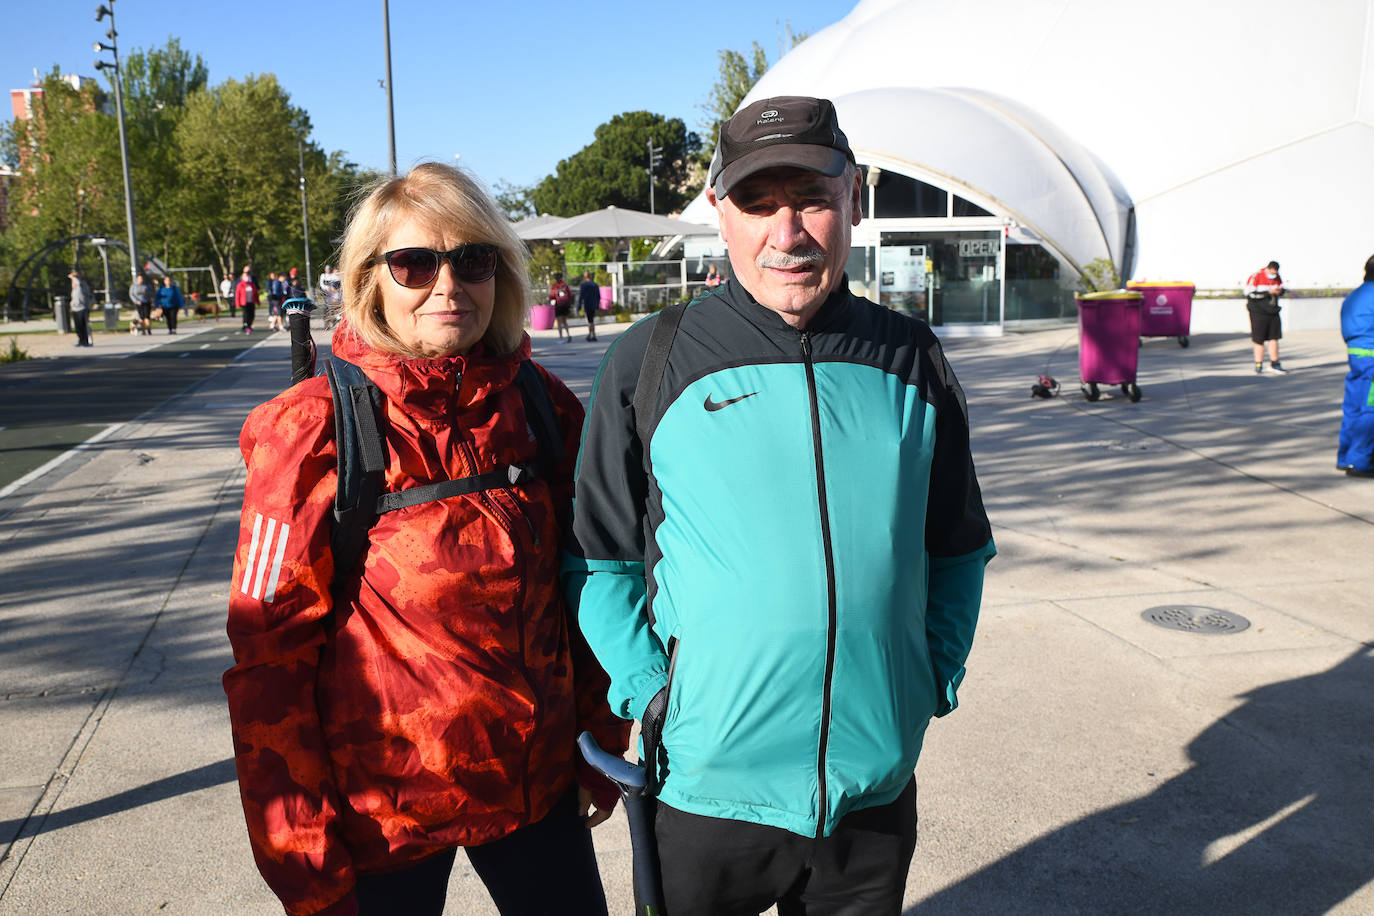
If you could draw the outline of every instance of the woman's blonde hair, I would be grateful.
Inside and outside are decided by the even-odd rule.
[[[339,256],[342,301],[339,309],[362,340],[375,349],[408,358],[425,355],[402,343],[383,317],[379,279],[388,268],[384,262],[368,265],[379,254],[395,226],[408,216],[439,236],[493,244],[499,248],[493,313],[483,341],[494,353],[511,353],[521,342],[528,300],[527,249],[489,195],[466,171],[443,163],[425,161],[402,176],[386,177],[360,189],[360,200],[350,214]]]

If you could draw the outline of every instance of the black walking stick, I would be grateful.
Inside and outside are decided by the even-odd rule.
[[[654,828],[655,799],[646,793],[646,768],[601,750],[590,732],[583,731],[579,737],[578,746],[588,763],[614,783],[621,792],[629,826],[632,848],[635,903],[635,916],[666,916],[662,892],[659,861]]]
[[[310,328],[310,313],[315,307],[311,300],[301,297],[286,299],[283,307],[289,322],[292,361],[291,386],[315,375],[316,350]]]

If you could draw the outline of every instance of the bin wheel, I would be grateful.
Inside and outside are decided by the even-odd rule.
[[[1083,394],[1088,401],[1093,402],[1097,401],[1100,396],[1100,392],[1096,383],[1089,383],[1080,386]]]
[[[1183,335],[1178,337],[1178,343],[1180,347],[1185,348],[1189,347],[1190,343],[1189,336]]]
[[[1136,382],[1130,382],[1122,385],[1123,394],[1127,396],[1131,402],[1137,402],[1141,399],[1142,391]]]

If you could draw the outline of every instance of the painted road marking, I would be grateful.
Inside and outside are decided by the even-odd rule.
[[[197,349],[199,349],[203,350],[208,348],[212,345],[207,343],[208,344],[203,344]]]
[[[4,498],[25,485],[39,478],[64,462],[79,452],[90,450],[92,446],[111,435],[126,424],[118,423],[107,427],[100,432],[69,450],[61,454],[0,490],[0,498]]]

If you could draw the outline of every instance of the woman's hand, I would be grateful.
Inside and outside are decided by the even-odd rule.
[[[587,829],[591,829],[603,823],[611,817],[614,807],[606,808],[596,808],[593,812],[594,804],[594,799],[592,794],[587,788],[578,787],[578,812],[584,821],[584,825]]]

